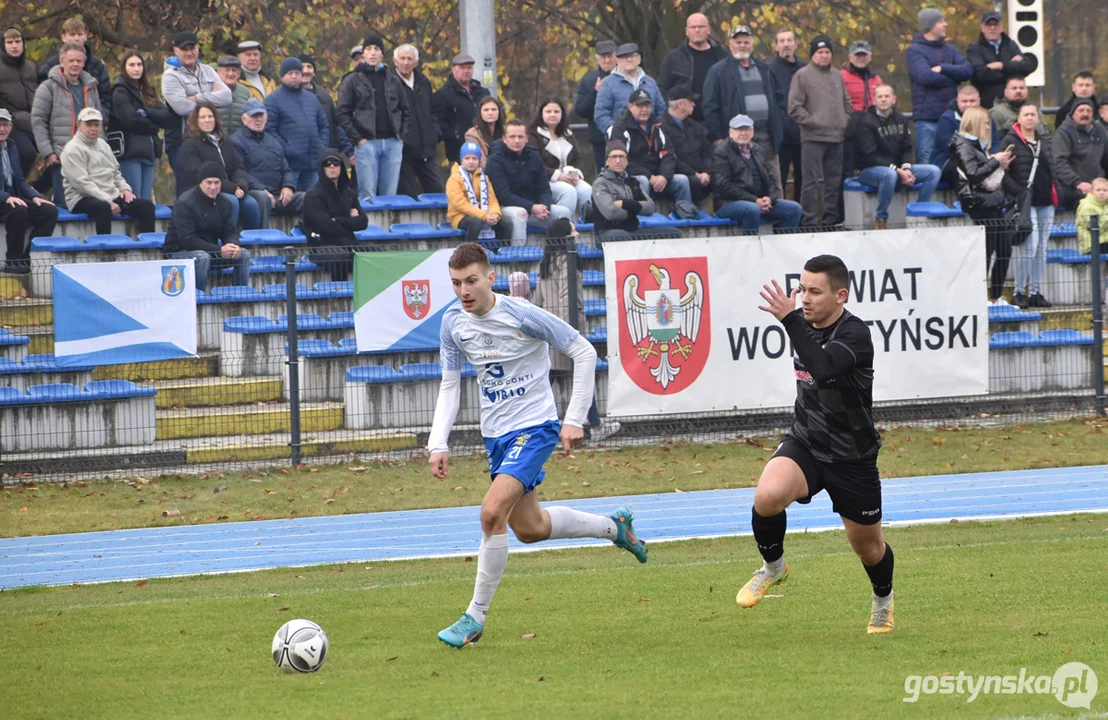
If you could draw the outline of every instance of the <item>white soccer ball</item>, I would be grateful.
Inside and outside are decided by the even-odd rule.
[[[318,670],[325,662],[329,645],[327,635],[319,625],[306,619],[295,619],[286,623],[277,631],[272,644],[272,654],[275,662],[284,672],[294,672],[309,673]]]

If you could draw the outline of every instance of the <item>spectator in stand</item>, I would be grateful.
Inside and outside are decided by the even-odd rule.
[[[350,63],[350,67],[348,72],[355,70],[360,63],[361,63],[364,51],[364,46],[360,44],[352,47],[349,55]]]
[[[973,70],[972,83],[979,90],[982,107],[990,110],[1005,90],[1006,83],[1013,77],[1025,78],[1038,68],[1038,59],[1032,54],[1024,54],[1019,45],[1002,31],[1000,12],[992,10],[984,13],[981,25],[981,33],[977,41],[967,48],[966,59],[971,63]]]
[[[111,234],[113,216],[127,214],[134,218],[137,233],[154,232],[155,210],[152,201],[136,197],[120,171],[120,166],[107,142],[101,136],[103,115],[94,108],[85,108],[77,115],[78,129],[61,153],[61,166],[67,204],[73,213],[86,213],[95,224],[96,234]]]
[[[176,34],[173,41],[174,56],[166,60],[162,78],[162,96],[169,107],[182,121],[166,131],[166,155],[178,185],[178,195],[188,189],[191,185],[180,186],[178,161],[187,119],[194,111],[198,102],[208,102],[214,109],[229,106],[233,100],[233,95],[214,70],[199,61],[199,48],[196,35],[190,31],[183,31]]]
[[[466,141],[464,136],[474,123],[480,101],[491,93],[473,77],[475,61],[473,57],[463,52],[453,57],[450,77],[434,94],[432,104],[432,112],[440,127],[440,134],[443,139],[447,159],[457,158],[462,144]]]
[[[218,162],[223,168],[222,176],[229,179],[222,184],[223,192],[232,208],[233,218],[237,225],[241,213],[242,229],[257,229],[261,227],[261,211],[256,198],[248,194],[250,183],[240,155],[226,135],[218,116],[210,103],[200,101],[188,118],[188,136],[182,145],[180,155],[180,170],[177,180],[178,197],[202,179],[198,174],[201,165],[208,162]]]
[[[268,117],[266,130],[284,144],[290,169],[296,176],[296,190],[305,191],[316,184],[318,178],[318,164],[315,160],[321,150],[329,145],[330,129],[324,109],[314,94],[302,88],[302,63],[296,56],[283,59],[280,68],[281,86],[269,93],[265,101]]]
[[[711,179],[712,147],[704,127],[692,117],[699,96],[693,93],[688,87],[679,85],[669,89],[667,96],[667,112],[663,114],[660,123],[660,132],[667,140],[675,156],[675,173],[686,176],[689,180],[692,201],[698,204],[711,193]]]
[[[750,27],[739,25],[731,29],[729,46],[732,56],[714,65],[705,82],[704,97],[705,126],[712,144],[718,145],[729,137],[729,121],[736,115],[742,114],[752,118],[755,123],[754,142],[760,145],[767,161],[777,196],[783,196],[777,152],[784,140],[784,121],[780,109],[787,106],[788,87],[779,87],[767,64],[753,57],[754,42]]]
[[[130,49],[124,54],[121,66],[121,74],[113,87],[112,98],[112,126],[115,131],[122,133],[122,151],[118,156],[121,172],[127,183],[140,198],[151,199],[155,175],[155,163],[162,155],[163,142],[160,136],[161,130],[172,125],[176,118],[173,114],[155,95],[153,87],[146,74],[144,60],[140,53]]]
[[[711,38],[711,26],[706,15],[699,13],[693,13],[686,21],[685,40],[667,55],[662,64],[657,79],[657,83],[661,94],[668,97],[669,90],[679,86],[686,87],[689,91],[697,96],[701,95],[709,69],[716,63],[728,57],[728,50]],[[704,118],[701,108],[694,107],[692,118],[699,122],[703,122]]]
[[[491,145],[504,137],[504,126],[503,107],[498,99],[491,96],[486,96],[480,100],[473,126],[466,131],[464,137],[466,143],[474,143],[482,150],[481,161],[482,170],[487,160]]]
[[[1009,77],[1004,90],[1004,97],[995,101],[989,113],[994,125],[1001,134],[1007,134],[1016,123],[1020,110],[1027,100],[1028,93],[1025,79],[1019,75]],[[1037,134],[1044,138],[1049,138],[1050,132],[1044,121],[1040,118]]]
[[[1108,131],[1108,93],[1099,98],[1099,104],[1097,109],[1098,113],[1097,124]]]
[[[633,43],[625,43],[616,49],[617,68],[601,83],[594,112],[594,120],[598,128],[606,134],[627,106],[628,98],[639,89],[648,94],[656,111],[650,122],[656,121],[664,105],[664,100],[654,79],[647,75],[641,67],[641,57],[638,46]]]
[[[526,241],[528,223],[549,228],[554,221],[561,218],[570,219],[574,212],[566,207],[553,204],[549,181],[545,166],[537,150],[527,144],[526,126],[522,121],[513,119],[505,123],[505,134],[502,141],[494,143],[485,170],[502,208],[503,217],[511,224],[511,245],[524,245]]]
[[[991,156],[988,152],[990,123],[987,111],[980,107],[970,107],[965,110],[959,132],[951,140],[949,154],[956,171],[956,189],[962,208],[977,224],[986,227],[986,269],[988,270],[991,258],[995,257],[989,276],[988,300],[990,305],[1008,305],[1001,293],[1010,262],[1011,246],[1011,232],[1003,217],[1007,202],[1001,183],[999,170],[1007,170],[1014,157],[1012,150],[1006,149]]]
[[[920,187],[918,202],[929,202],[940,180],[941,172],[937,166],[912,163],[912,140],[910,126],[906,117],[897,111],[895,93],[891,86],[883,84],[874,89],[874,104],[856,121],[854,145],[856,156],[855,166],[859,168],[858,180],[864,184],[878,189],[878,204],[875,215],[874,229],[886,229],[890,204],[897,188],[911,188],[918,183]]]
[[[799,125],[802,143],[804,186],[801,202],[804,212],[803,225],[810,227],[829,227],[838,223],[839,201],[842,191],[843,147],[852,111],[850,98],[846,91],[842,74],[832,69],[832,52],[830,38],[820,34],[811,43],[810,63],[795,74],[789,92],[789,116]]]
[[[579,161],[573,134],[569,127],[569,118],[564,106],[558,98],[550,97],[543,100],[536,115],[528,129],[528,143],[540,151],[540,155],[549,173],[553,204],[575,209],[574,218],[580,218],[591,200],[591,187],[583,178],[583,174],[576,166]]]
[[[853,127],[863,113],[874,105],[874,92],[877,86],[882,84],[882,80],[870,66],[872,53],[869,43],[863,40],[852,42],[849,48],[849,60],[841,70],[843,81],[851,101],[852,110],[851,121],[844,144],[843,153],[843,181],[854,175],[855,169],[854,163],[855,149],[853,143],[854,136]],[[840,192],[840,206],[843,200]]]
[[[6,109],[0,107],[0,221],[5,229],[7,250],[4,272],[23,274],[29,273],[29,242],[36,237],[47,237],[53,234],[58,214],[56,206],[41,196],[26,181],[20,165],[20,156],[15,142],[10,139],[14,127],[12,114]]]
[[[61,47],[60,66],[54,68],[36,91],[32,107],[32,127],[39,153],[52,177],[54,205],[65,209],[65,193],[61,174],[60,157],[62,150],[77,131],[77,116],[83,108],[101,109],[96,79],[82,68],[85,60],[85,51],[82,45],[67,43]]]
[[[3,43],[0,47],[0,107],[8,110],[12,117],[13,127],[7,142],[12,143],[18,151],[18,159],[23,177],[27,176],[34,164],[37,154],[31,120],[31,112],[38,83],[37,66],[27,58],[23,35],[17,27],[9,25],[2,30]]]
[[[594,207],[593,221],[598,241],[635,239],[641,237],[680,237],[680,233],[674,228],[657,228],[647,232],[639,232],[639,217],[649,217],[655,213],[655,204],[648,194],[644,193],[641,184],[627,172],[628,156],[624,142],[615,138],[607,144],[606,168],[598,176],[593,187]]]
[[[526,273],[519,271],[511,273],[508,278],[509,291],[509,295],[514,298],[531,301],[532,290],[530,279]],[[580,327],[584,327],[583,323]]]
[[[574,113],[587,121],[589,142],[592,146],[597,174],[604,168],[604,149],[606,141],[604,132],[597,127],[594,117],[596,101],[601,83],[616,67],[615,53],[618,45],[612,40],[603,40],[596,43],[595,48],[597,69],[587,74],[579,83],[574,107]]]
[[[325,146],[339,149],[346,153],[348,158],[353,156],[353,149],[337,121],[335,107],[335,102],[328,90],[315,80],[316,72],[316,65],[315,58],[310,55],[302,55],[298,57],[302,64],[302,80],[301,87],[315,95],[323,108],[329,129],[329,141]]]
[[[1092,253],[1091,216],[1099,216],[1099,238],[1102,249],[1108,242],[1108,179],[1099,176],[1091,182],[1090,192],[1080,202],[1077,209],[1076,220],[1079,248],[1082,253],[1087,255]]]
[[[241,63],[236,56],[225,55],[218,58],[217,65],[217,73],[222,81],[230,90],[232,94],[232,102],[218,109],[221,121],[225,129],[230,135],[234,135],[242,126],[241,118],[245,104],[252,96],[247,86],[239,81],[241,77]]]
[[[249,286],[250,252],[238,246],[239,236],[233,216],[235,211],[222,187],[224,179],[224,166],[217,161],[202,163],[195,173],[198,183],[185,191],[177,198],[166,236],[163,251],[166,258],[194,260],[196,286],[201,292],[206,289],[210,270],[233,267],[233,283],[238,286]]]
[[[419,54],[417,49],[408,43],[396,48],[393,53],[394,66],[411,112],[412,120],[404,142],[398,192],[416,199],[423,193],[444,193],[444,186],[436,160],[436,151],[441,138],[438,124],[433,117],[431,109],[434,91],[430,81],[419,69]]]
[[[677,201],[691,201],[691,189],[689,179],[686,175],[675,174],[676,158],[666,136],[658,124],[649,119],[654,115],[650,94],[641,88],[631,95],[626,109],[609,131],[610,140],[620,140],[624,145],[628,158],[627,171],[641,184],[644,195],[665,194]]]
[[[363,63],[343,79],[339,89],[336,113],[340,124],[354,148],[359,195],[363,201],[368,201],[377,195],[396,195],[399,180],[403,148],[402,138],[406,136],[413,121],[401,80],[384,62],[384,42],[380,35],[372,32],[364,41]]]
[[[460,163],[452,166],[446,186],[448,201],[447,217],[452,227],[466,231],[465,242],[478,242],[493,251],[500,246],[499,240],[510,240],[513,226],[504,219],[495,191],[481,167],[482,151],[478,145],[468,142],[462,145]]]
[[[110,113],[111,91],[111,82],[108,70],[104,62],[94,56],[86,25],[80,19],[70,18],[62,25],[61,36],[61,48],[59,54],[49,58],[38,67],[38,79],[41,84],[50,76],[52,69],[60,64],[65,44],[75,44],[83,50],[85,57],[82,69],[97,81],[97,91],[100,102],[99,107],[104,114]]]
[[[1090,99],[1080,99],[1072,105],[1071,114],[1056,131],[1052,140],[1053,174],[1061,206],[1070,209],[1075,209],[1082,198],[1090,192],[1092,179],[1108,175],[1108,132],[1093,122],[1094,108]]]
[[[958,83],[970,79],[973,73],[972,65],[962,56],[954,46],[946,43],[947,24],[940,10],[925,8],[918,13],[920,34],[914,37],[906,53],[907,64],[912,84],[912,103],[914,127],[917,146],[917,162],[921,164],[936,164],[932,158],[935,148],[935,139],[938,121],[956,95]]]
[[[298,213],[302,210],[305,193],[297,190],[298,175],[288,164],[286,144],[267,130],[267,106],[254,98],[247,101],[240,122],[240,129],[231,137],[231,141],[241,157],[250,185],[249,193],[259,206],[261,228],[270,228],[270,213]]]
[[[948,177],[948,172],[951,168],[948,158],[950,140],[959,129],[964,111],[970,107],[980,107],[980,98],[978,90],[972,84],[964,84],[959,89],[956,99],[951,108],[945,111],[938,122],[935,139],[935,146],[932,153],[933,165],[940,168],[943,172],[943,181],[953,186],[953,179]],[[991,139],[990,150],[994,151],[999,149],[1000,136],[997,126],[990,119],[991,127]]]
[[[1092,102],[1094,111],[1098,110],[1099,105],[1095,94],[1096,88],[1095,79],[1092,73],[1088,71],[1081,71],[1075,75],[1071,85],[1072,95],[1055,113],[1055,129],[1059,128],[1064,121],[1071,116],[1073,106],[1077,101],[1086,99]]]
[[[788,116],[787,103],[787,94],[793,77],[798,70],[808,64],[796,57],[797,40],[794,32],[790,30],[782,30],[777,33],[775,43],[776,55],[768,67],[774,78],[775,86],[781,90],[774,99],[777,111],[782,121],[783,133],[782,142],[778,149],[779,169],[782,190],[787,183],[791,166],[793,177],[793,199],[799,202],[802,186],[802,175],[800,133],[797,124]]]
[[[778,230],[793,230],[799,225],[803,212],[801,205],[778,196],[772,182],[763,149],[754,141],[754,120],[740,113],[729,121],[729,140],[715,147],[712,159],[713,188],[717,216],[729,219],[739,224],[745,234],[757,234],[761,222],[772,222]]]
[[[309,255],[310,259],[328,270],[332,281],[344,281],[348,279],[353,267],[353,252],[351,248],[357,244],[355,233],[368,227],[368,219],[360,205],[357,191],[348,176],[345,158],[337,148],[327,148],[319,153],[319,181],[307,193],[302,222],[302,228],[311,249]]]
[[[241,81],[250,92],[252,97],[264,102],[268,96],[278,88],[278,84],[262,70],[261,45],[258,41],[242,41],[235,48],[242,67],[242,74]]]
[[[1053,305],[1041,295],[1041,286],[1046,264],[1046,248],[1053,224],[1054,210],[1057,198],[1054,186],[1049,138],[1038,133],[1041,120],[1038,109],[1034,104],[1026,103],[1020,107],[1018,120],[1001,142],[1002,147],[1012,147],[1013,159],[1002,180],[1005,195],[1017,206],[1029,208],[1033,229],[1020,246],[1015,263],[1013,304],[1021,308],[1047,308]],[[1019,202],[1021,195],[1026,192],[1030,196],[1026,204]]]

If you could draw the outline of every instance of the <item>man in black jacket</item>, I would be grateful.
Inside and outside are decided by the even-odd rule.
[[[660,123],[650,124],[653,111],[652,101],[649,93],[641,88],[631,94],[627,108],[609,130],[609,139],[623,141],[628,157],[626,172],[640,182],[644,195],[659,194],[669,194],[676,201],[691,201],[690,179],[685,175],[676,173],[676,156],[666,134],[662,129]]]
[[[1088,71],[1080,71],[1074,75],[1071,87],[1072,95],[1058,110],[1055,115],[1055,127],[1056,131],[1071,115],[1074,105],[1081,100],[1089,100],[1092,104],[1095,116],[1100,105],[1096,96],[1096,85],[1094,75]]]
[[[667,96],[667,111],[659,122],[661,132],[667,138],[675,158],[674,172],[688,177],[693,202],[698,203],[710,193],[712,146],[702,125],[693,118],[698,96],[685,86],[677,86],[669,89]]]
[[[598,176],[605,166],[605,150],[606,138],[604,134],[597,126],[594,119],[595,106],[600,85],[604,79],[615,69],[617,44],[610,40],[603,40],[596,43],[595,48],[597,64],[597,69],[587,74],[579,83],[574,106],[574,113],[587,121],[589,131],[588,137],[593,149]]]
[[[729,139],[718,145],[713,152],[712,162],[713,188],[717,216],[733,220],[741,225],[744,234],[757,234],[761,222],[772,222],[779,230],[793,230],[799,225],[803,212],[799,203],[783,199],[777,194],[763,150],[754,140],[754,120],[740,113],[729,121]]]
[[[59,212],[54,204],[41,196],[25,180],[19,160],[20,156],[14,140],[9,139],[13,129],[12,114],[6,109],[0,108],[0,222],[6,229],[7,250],[5,272],[25,274],[30,272],[29,257],[30,240],[36,237],[48,237],[53,234]]]
[[[70,18],[62,25],[61,42],[63,46],[67,43],[79,44],[85,48],[85,59],[83,70],[87,72],[98,82],[97,89],[101,104],[101,111],[105,119],[110,117],[111,99],[111,82],[108,70],[103,61],[93,55],[86,25],[80,19]],[[59,64],[59,55],[53,55],[39,66],[39,80],[40,84],[46,80],[51,70]]]
[[[410,108],[400,78],[383,61],[383,38],[372,32],[364,41],[363,62],[343,79],[339,89],[336,110],[337,119],[355,150],[359,197],[365,203],[377,195],[396,195],[402,160],[403,144],[400,139],[406,137],[413,121]]]
[[[512,230],[511,245],[524,245],[526,241],[528,223],[548,228],[557,218],[571,219],[573,212],[568,208],[553,204],[548,173],[538,150],[527,143],[526,123],[514,118],[506,123],[503,140],[494,142],[491,148],[485,171],[500,204],[504,221],[508,222]]]
[[[198,170],[199,184],[178,196],[166,235],[163,252],[167,258],[194,259],[197,290],[205,290],[210,269],[232,267],[235,285],[248,286],[251,253],[237,245],[239,237],[232,215],[232,205],[220,194],[225,172],[218,162],[204,162]]]
[[[883,84],[875,88],[873,105],[859,117],[855,126],[855,167],[859,168],[858,181],[878,189],[878,204],[875,215],[875,229],[887,228],[888,209],[897,187],[912,188],[917,182],[920,186],[918,201],[929,202],[940,179],[941,171],[937,166],[925,164],[913,164],[911,127],[906,117],[895,109],[895,95],[891,85]]]
[[[713,65],[729,56],[726,49],[710,38],[711,27],[706,16],[700,13],[693,13],[686,22],[685,40],[665,57],[656,80],[662,95],[666,96],[669,90],[678,86],[687,86],[692,93],[701,95],[708,71]],[[703,122],[704,116],[701,108],[696,106],[692,116],[697,122]]]
[[[459,157],[460,148],[464,141],[465,132],[472,127],[478,102],[490,93],[481,83],[473,79],[475,59],[468,54],[460,53],[453,58],[451,76],[433,95],[432,112],[440,128],[440,133],[445,145],[446,157],[452,161]]]
[[[996,100],[1003,95],[1007,79],[1013,76],[1027,77],[1038,68],[1038,59],[1032,54],[1024,53],[1017,44],[1002,31],[1000,13],[994,10],[983,14],[981,26],[981,33],[977,41],[967,48],[966,57],[973,67],[972,83],[980,92],[982,108],[990,109]]]
[[[403,155],[398,192],[416,199],[422,193],[443,193],[445,189],[440,170],[435,161],[437,148],[441,137],[439,127],[432,114],[431,107],[434,92],[431,83],[419,69],[419,52],[413,45],[405,44],[396,48],[393,54],[394,68],[402,84],[402,88],[412,113],[412,121],[404,141]]]
[[[782,119],[783,133],[782,142],[778,149],[778,157],[782,187],[786,186],[791,166],[793,174],[793,200],[799,201],[802,185],[800,130],[795,122],[787,114],[787,91],[796,72],[808,63],[796,57],[797,41],[794,31],[781,29],[776,36],[776,56],[769,64],[769,71],[774,77],[776,86],[785,90],[778,98],[779,102],[778,110]]]

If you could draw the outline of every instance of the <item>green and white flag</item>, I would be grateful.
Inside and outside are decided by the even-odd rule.
[[[438,349],[441,321],[445,310],[456,301],[449,273],[449,262],[453,249],[421,252],[379,252],[355,253],[354,282],[354,313],[357,348],[359,352]]]

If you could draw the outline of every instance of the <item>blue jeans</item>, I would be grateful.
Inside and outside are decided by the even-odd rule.
[[[143,199],[150,199],[155,177],[155,166],[152,160],[126,160],[119,163],[121,173],[135,195]]]
[[[313,169],[298,171],[293,171],[296,178],[296,190],[305,192],[310,189],[318,182],[319,176],[318,169]]]
[[[232,224],[238,225],[241,211],[242,229],[261,229],[261,212],[255,197],[247,193],[241,200],[231,193],[221,193],[232,205]]]
[[[756,203],[748,201],[729,201],[716,211],[717,217],[726,218],[740,223],[744,234],[757,234],[760,222],[772,222],[777,229],[785,230],[798,228],[803,213],[802,206],[798,203],[789,200],[779,199],[774,204],[768,213],[763,214]]]
[[[576,186],[564,181],[551,182],[550,186],[552,194],[553,204],[575,209],[574,220],[582,217],[586,206],[592,200],[592,187],[582,179],[577,182]]]
[[[206,289],[210,271],[214,267],[218,269],[229,267],[234,267],[233,279],[236,286],[249,286],[249,271],[252,255],[247,249],[241,249],[240,258],[215,258],[206,251],[199,250],[195,251],[185,250],[168,254],[167,257],[177,259],[195,259],[195,278],[197,289],[202,291]]]
[[[860,182],[866,185],[877,188],[878,194],[878,204],[875,215],[877,219],[888,220],[889,207],[896,189],[904,187],[900,182],[897,172],[889,167],[875,166],[861,170],[857,177]],[[941,173],[940,169],[934,165],[919,164],[911,166],[911,170],[920,186],[918,201],[924,203],[930,201],[940,179]]]
[[[1018,249],[1019,253],[1015,263],[1014,274],[1015,280],[1014,293],[1029,296],[1041,293],[1041,285],[1046,263],[1046,248],[1053,223],[1054,206],[1030,207],[1033,230]]]
[[[918,120],[914,122],[914,127],[916,138],[916,159],[918,164],[932,164],[931,159],[934,150],[936,131],[937,133],[937,121],[926,121]]]
[[[384,140],[368,140],[358,145],[355,151],[355,161],[357,173],[359,199],[367,201],[378,195],[396,195],[402,161],[403,144],[397,139],[386,139]]]
[[[672,193],[674,201],[691,201],[691,190],[689,180],[687,176],[683,174],[674,174],[672,182],[667,185],[662,194]],[[652,196],[652,190],[647,176],[637,176],[635,178],[641,185],[644,195],[648,198]]]

